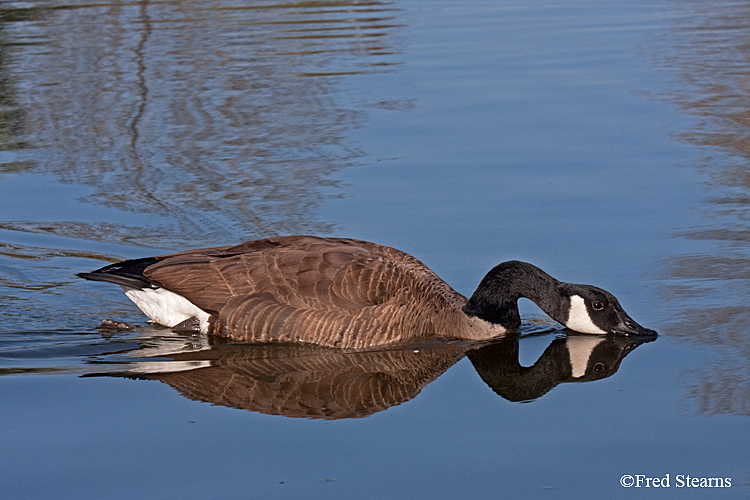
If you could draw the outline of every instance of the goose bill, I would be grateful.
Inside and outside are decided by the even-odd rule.
[[[657,332],[651,329],[645,328],[640,325],[631,318],[623,311],[618,311],[619,324],[613,327],[610,333],[624,335],[647,336],[653,337],[657,336]]]

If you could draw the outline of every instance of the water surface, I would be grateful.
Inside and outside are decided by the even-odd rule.
[[[3,398],[0,481],[9,498],[199,498],[505,498],[748,497],[750,462],[745,438],[750,430],[748,192],[748,11],[742,2],[488,2],[220,2],[62,2],[4,3],[0,20],[0,388]],[[239,346],[150,326],[117,287],[77,280],[74,274],[125,258],[296,232],[356,237],[394,246],[419,257],[458,291],[468,295],[490,267],[506,259],[530,260],[561,280],[594,284],[614,292],[635,320],[661,333],[657,341],[636,345],[588,339],[566,331],[524,300],[519,334],[487,346],[436,343],[365,353],[297,347]],[[555,370],[562,362],[596,349],[596,361],[578,378]],[[677,476],[731,478],[731,488],[679,488]],[[623,488],[619,479],[627,474],[671,478],[666,488]],[[96,331],[102,317],[136,324],[131,332]]]

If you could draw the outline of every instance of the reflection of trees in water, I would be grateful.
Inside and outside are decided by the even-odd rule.
[[[750,415],[750,333],[747,328],[750,323],[750,197],[750,56],[750,5],[738,1],[672,3],[681,10],[673,29],[669,58],[664,63],[677,73],[683,84],[668,97],[686,112],[698,118],[692,130],[681,135],[684,140],[705,149],[708,153],[701,168],[707,175],[710,198],[705,210],[706,226],[687,231],[684,237],[707,242],[711,253],[676,257],[671,273],[676,280],[671,288],[671,295],[685,306],[680,319],[670,331],[670,335],[718,347],[722,357],[721,362],[695,373],[695,383],[689,390],[699,412]]]
[[[20,136],[24,121],[24,112],[17,102],[16,90],[13,84],[9,68],[13,63],[6,47],[13,43],[13,37],[8,32],[7,28],[11,22],[29,21],[35,19],[35,11],[24,9],[15,11],[2,9],[0,13],[0,151],[11,151],[24,146],[20,141]],[[0,173],[20,170],[24,167],[14,162],[4,161],[0,166]]]
[[[393,11],[380,2],[332,1],[296,3],[214,2],[186,1],[171,2],[120,2],[75,5],[12,18],[4,26],[3,35],[17,40],[11,64],[3,64],[0,84],[6,85],[10,72],[16,81],[16,94],[25,114],[23,134],[3,128],[3,139],[10,135],[33,146],[24,155],[34,161],[36,172],[52,173],[65,182],[95,186],[90,200],[113,208],[168,217],[172,233],[186,232],[208,239],[239,233],[250,235],[328,230],[327,226],[314,220],[316,209],[332,185],[330,173],[355,163],[360,153],[345,135],[361,121],[357,111],[341,106],[332,93],[339,74],[381,72],[392,64]],[[66,234],[65,225],[56,225],[58,234]]]

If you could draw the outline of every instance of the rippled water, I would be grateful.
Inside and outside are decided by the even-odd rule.
[[[750,413],[750,257],[748,5],[735,1],[573,2],[240,2],[13,2],[0,5],[0,388],[2,394],[0,483],[8,498],[248,498],[515,498],[748,497],[750,457],[745,444]],[[152,327],[116,287],[76,279],[75,274],[123,259],[295,232],[349,236],[394,246],[419,257],[458,291],[469,295],[488,268],[505,259],[527,259],[564,281],[591,283],[613,291],[633,318],[662,335],[649,343],[574,336],[524,301],[522,335],[486,345],[431,343],[375,352],[336,351],[296,346],[240,346]],[[620,478],[637,474],[670,479],[669,488],[624,488]],[[684,476],[731,479],[731,487],[704,489],[678,486]],[[95,329],[102,317],[128,321],[138,328],[115,332]]]

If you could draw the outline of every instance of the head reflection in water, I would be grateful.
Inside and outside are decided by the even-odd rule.
[[[511,336],[481,347],[474,344],[437,342],[381,351],[348,351],[305,345],[268,344],[264,345],[218,344],[209,349],[160,355],[161,361],[136,361],[128,372],[100,374],[161,381],[173,387],[184,396],[194,400],[267,414],[328,420],[366,417],[412,399],[426,386],[467,354],[481,378],[500,396],[511,401],[527,401],[540,397],[562,382],[595,380],[611,376],[617,371],[623,358],[640,344],[652,339],[631,339],[615,336],[592,337],[576,335],[555,339],[531,367],[522,367],[519,362],[519,337]],[[142,357],[139,349],[132,354]]]
[[[503,339],[483,348],[468,353],[468,357],[483,380],[500,396],[510,401],[529,401],[539,398],[561,383],[568,382],[588,382],[609,377],[616,373],[623,358],[641,344],[655,339],[644,337],[632,338],[616,336],[595,337],[571,334],[564,338],[556,338],[532,366],[524,367],[518,361],[519,347],[518,339]]]

